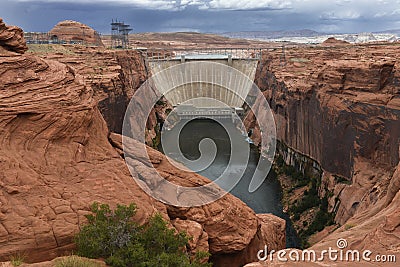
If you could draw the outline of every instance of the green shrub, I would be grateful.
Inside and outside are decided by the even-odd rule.
[[[316,211],[315,216],[311,222],[303,221],[302,228],[298,230],[298,235],[300,239],[302,248],[305,248],[309,246],[308,239],[313,233],[320,231],[325,227],[334,223],[335,212],[328,212],[328,198],[333,197],[333,192],[328,191],[325,197],[321,199],[318,192],[321,185],[321,179],[322,175],[321,171],[317,176],[314,170],[305,167],[304,173],[299,171],[293,166],[287,165],[283,159],[282,155],[278,155],[275,159],[274,168],[278,174],[284,174],[291,179],[293,186],[287,189],[287,194],[292,194],[296,188],[306,187],[302,196],[298,201],[294,200],[292,204],[289,208],[289,214],[293,221],[296,222],[300,220],[303,213],[311,209]],[[346,182],[341,179],[340,182]],[[338,199],[335,200],[337,203]]]
[[[119,267],[128,267],[132,266],[147,267],[159,266],[162,267],[186,267],[193,266],[197,267],[210,266],[210,264],[201,264],[200,260],[208,255],[202,254],[202,258],[197,258],[191,259],[184,249],[188,244],[188,239],[185,233],[176,233],[173,229],[169,229],[166,223],[160,214],[153,216],[146,225],[141,226],[136,223],[132,219],[136,212],[136,205],[132,204],[128,206],[118,205],[115,211],[111,210],[108,205],[95,203],[91,207],[93,214],[86,216],[88,220],[88,225],[84,226],[76,238],[76,242],[79,255],[90,258],[104,258],[108,265]]]
[[[332,215],[326,212],[325,211],[319,210],[316,215],[313,221],[304,233],[307,236],[309,236],[317,232],[322,231],[325,227],[333,224],[333,220]]]
[[[328,201],[326,196],[320,200],[320,208],[316,214],[313,221],[311,223],[307,229],[302,232],[301,237],[304,239],[313,234],[322,230],[327,226],[334,224],[334,220],[335,214],[333,213],[329,213],[328,210]]]
[[[300,214],[309,209],[315,207],[319,206],[321,204],[321,200],[318,195],[318,190],[317,183],[316,179],[311,179],[311,187],[307,190],[307,194],[304,193],[303,197],[300,202],[295,204],[294,206],[290,207],[290,211],[295,214]]]
[[[74,255],[66,257],[64,257],[57,260],[56,259],[55,266],[56,267],[101,267],[101,264],[97,263],[92,260],[84,258]]]
[[[15,267],[19,266],[23,264],[25,259],[25,255],[20,253],[16,253],[18,254],[13,255],[10,257],[10,261],[11,265]]]

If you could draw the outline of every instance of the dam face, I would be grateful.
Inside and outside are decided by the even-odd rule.
[[[187,54],[168,58],[156,59],[148,58],[148,63],[151,71],[155,78],[154,83],[157,88],[174,107],[182,104],[191,105],[200,108],[221,108],[225,107],[238,108],[242,107],[249,92],[253,84],[258,63],[258,57],[248,58],[240,58],[231,54]],[[181,63],[201,62],[204,64],[183,64]],[[172,67],[181,65],[181,68]],[[174,91],[169,89],[174,87]]]

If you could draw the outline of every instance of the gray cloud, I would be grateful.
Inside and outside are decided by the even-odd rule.
[[[326,32],[361,32],[400,28],[400,0],[378,0],[374,1],[362,0],[343,0],[329,1],[311,0],[176,0],[48,0],[2,0],[0,14],[8,23],[19,25],[30,31],[43,31],[48,30],[60,20],[69,19],[78,20],[90,25],[99,31],[105,33],[109,32],[109,23],[112,18],[118,18],[133,25],[136,32],[155,31],[190,31],[212,32],[245,31],[284,30],[309,29]]]

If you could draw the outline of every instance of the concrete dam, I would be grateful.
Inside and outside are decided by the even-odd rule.
[[[236,114],[240,113],[246,98],[253,84],[258,63],[261,57],[261,50],[255,49],[237,49],[235,50],[219,49],[217,50],[179,51],[178,52],[162,54],[153,52],[147,52],[147,61],[154,78],[154,84],[159,91],[176,109],[176,111],[181,118],[185,118],[203,116],[216,118],[229,117],[232,113]]]

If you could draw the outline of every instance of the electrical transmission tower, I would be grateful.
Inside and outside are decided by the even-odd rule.
[[[111,43],[112,48],[120,48],[125,49],[129,48],[129,33],[133,30],[130,26],[130,25],[123,23],[125,22],[119,22],[116,18],[116,21],[112,20],[111,27],[111,39],[112,45]]]

